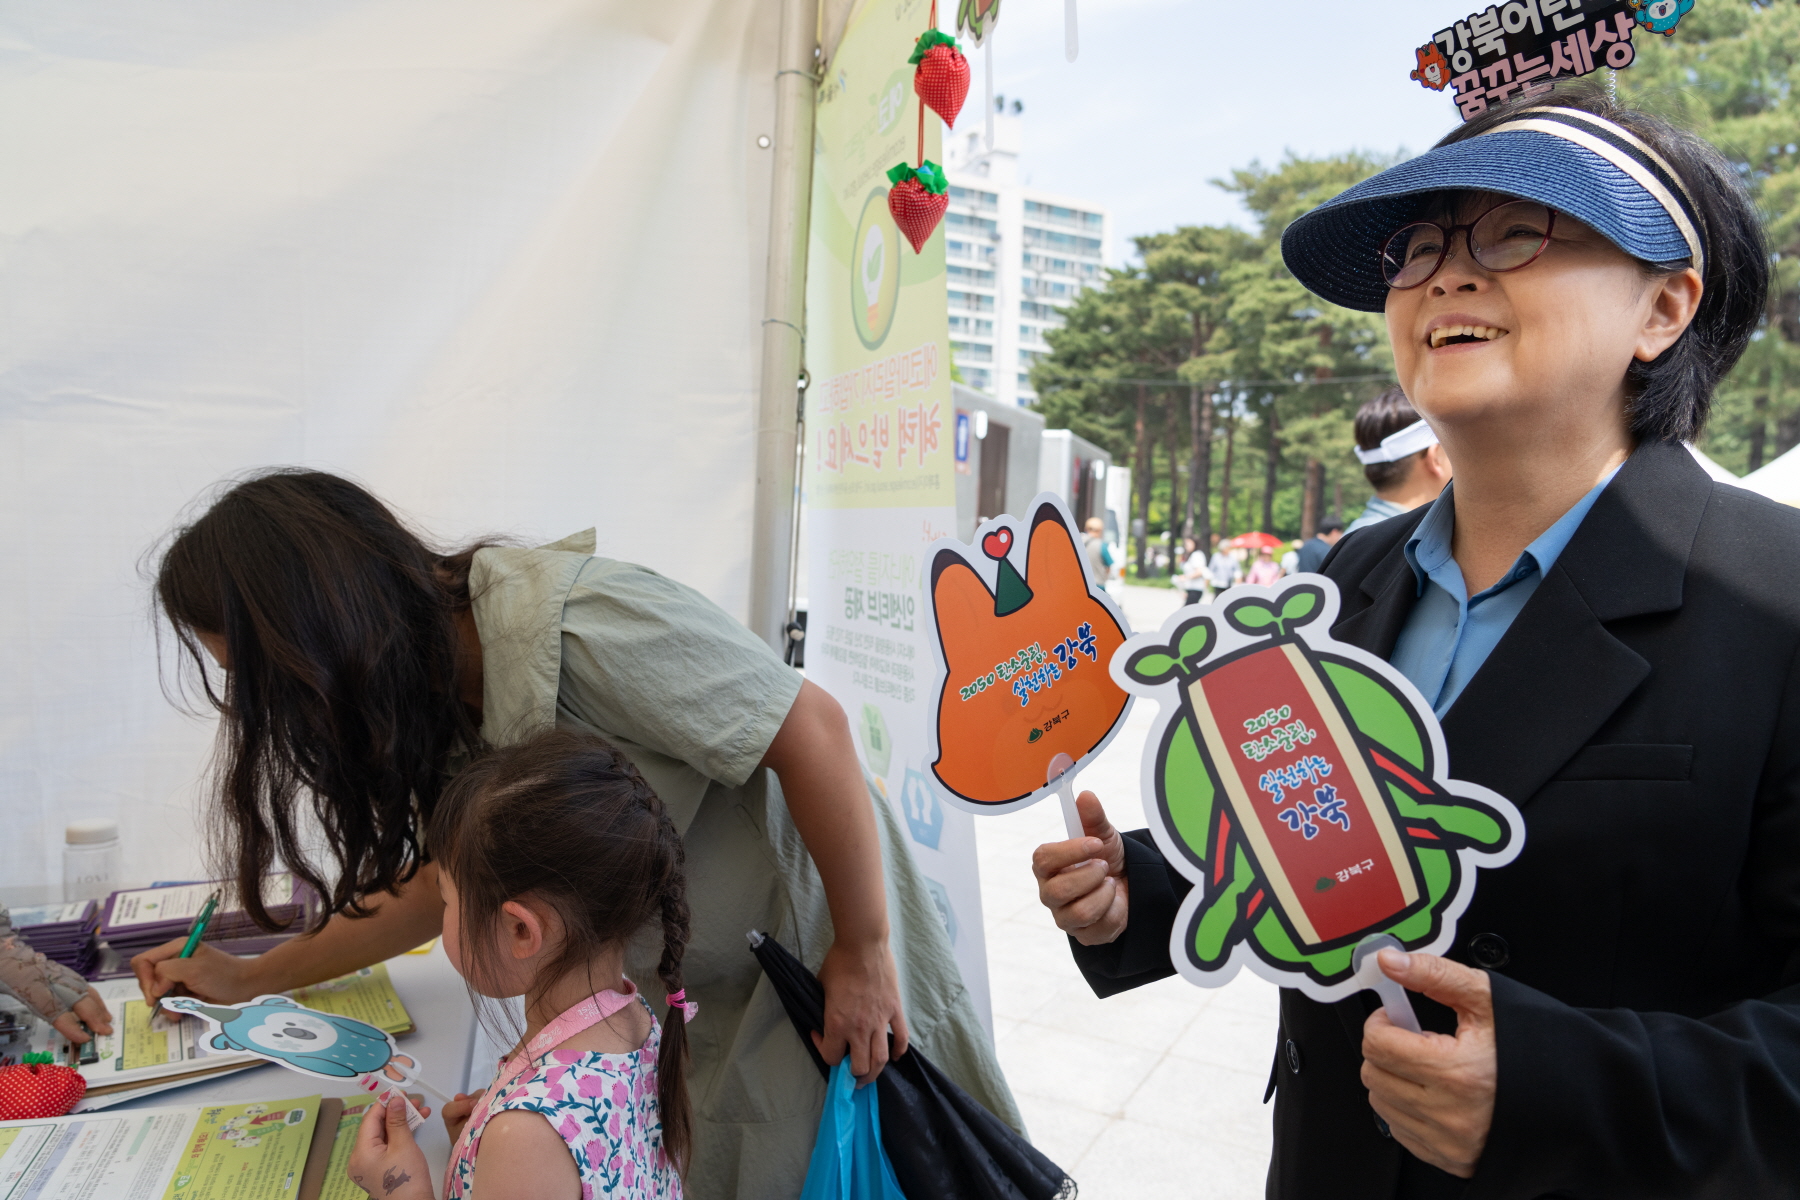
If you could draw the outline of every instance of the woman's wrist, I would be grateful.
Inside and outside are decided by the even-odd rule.
[[[281,971],[279,960],[272,964],[267,960],[278,951],[270,951],[265,954],[241,959],[240,985],[247,993],[246,999],[261,995],[276,994],[291,990],[294,985],[285,981],[283,976],[288,973]]]
[[[300,987],[324,981],[318,970],[306,971],[306,965],[313,939],[306,935],[287,941],[260,955],[240,958],[241,966],[240,983],[252,996],[284,993]]]
[[[889,932],[885,924],[873,930],[852,930],[835,934],[831,948],[860,956],[874,956],[886,953],[889,948]]]

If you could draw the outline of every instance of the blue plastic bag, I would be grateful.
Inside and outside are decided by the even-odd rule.
[[[831,1069],[825,1106],[800,1200],[906,1200],[896,1181],[893,1169],[881,1144],[877,1087],[857,1088],[848,1053]]]

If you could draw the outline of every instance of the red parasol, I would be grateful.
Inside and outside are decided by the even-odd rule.
[[[1248,532],[1226,540],[1221,544],[1223,549],[1273,549],[1287,544],[1284,540],[1271,534],[1263,532]]]

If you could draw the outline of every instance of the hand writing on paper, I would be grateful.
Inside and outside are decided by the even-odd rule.
[[[189,994],[211,1003],[230,1004],[253,999],[259,991],[252,975],[254,959],[240,958],[202,942],[190,958],[179,957],[187,940],[177,938],[134,956],[130,964],[146,1000],[153,1001],[169,994]]]
[[[1397,1028],[1380,1008],[1365,1021],[1361,1078],[1369,1092],[1371,1105],[1389,1127],[1394,1138],[1420,1159],[1461,1178],[1472,1178],[1491,1129],[1497,1086],[1497,1047],[1489,975],[1433,955],[1382,950],[1377,959],[1388,977],[1457,1011],[1458,1025],[1455,1037],[1428,1032],[1417,1035]]]
[[[1085,946],[1112,943],[1126,928],[1128,913],[1128,892],[1122,836],[1109,822],[1094,792],[1084,791],[1077,798],[1076,804],[1087,836],[1039,846],[1032,856],[1033,871],[1038,881],[1040,900],[1051,912],[1056,925]]]
[[[374,1195],[364,1180],[378,1178],[381,1182],[383,1200],[434,1200],[427,1161],[407,1125],[405,1100],[394,1094],[386,1104],[372,1103],[364,1113],[347,1170],[352,1180]]]

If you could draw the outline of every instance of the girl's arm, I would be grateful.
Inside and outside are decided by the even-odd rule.
[[[191,959],[178,957],[186,941],[181,937],[135,956],[131,963],[146,999],[159,998],[179,983],[198,998],[217,1003],[234,1003],[331,979],[403,953],[442,933],[443,905],[435,864],[427,864],[397,893],[370,898],[371,915],[366,918],[334,917],[316,934],[295,938],[256,958],[239,958],[202,943]]]
[[[824,887],[836,937],[818,974],[825,989],[825,1027],[818,1049],[834,1065],[848,1050],[855,1075],[862,1081],[879,1074],[889,1059],[887,1032],[894,1031],[894,1056],[905,1053],[909,1036],[899,994],[896,964],[890,947],[881,848],[871,796],[856,756],[849,724],[841,707],[827,692],[808,680],[803,686],[760,765],[776,772],[791,816],[817,867]]]
[[[475,1159],[473,1194],[486,1200],[579,1200],[584,1190],[571,1148],[543,1113],[517,1110],[496,1114],[482,1130],[479,1151]]]

